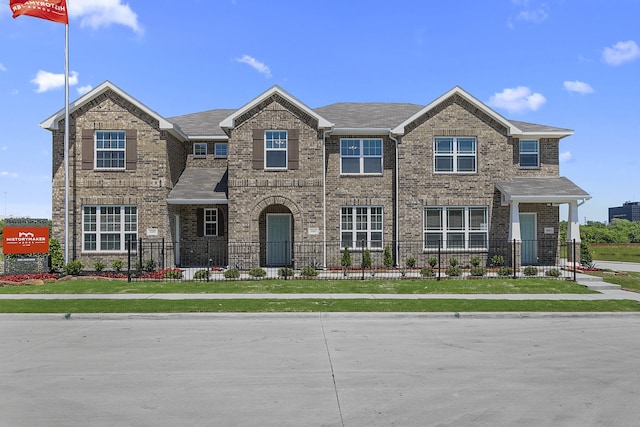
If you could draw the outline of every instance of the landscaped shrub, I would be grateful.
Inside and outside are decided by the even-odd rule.
[[[456,257],[452,257],[449,259],[449,263],[451,267],[455,267],[458,266],[459,262],[457,258]]]
[[[49,254],[52,271],[60,271],[64,264],[64,256],[60,244],[58,240],[52,238],[49,242]]]
[[[261,278],[266,276],[266,271],[260,267],[254,267],[249,270],[249,275],[252,277],[257,278]]]
[[[96,261],[95,263],[94,261],[93,267],[96,272],[101,272],[104,268],[105,267],[104,263],[100,262],[101,261]]]
[[[369,249],[367,248],[365,248],[363,252],[363,257],[362,266],[365,268],[370,268],[372,263],[371,258],[371,254]]]
[[[153,259],[149,259],[144,262],[144,266],[143,267],[144,271],[149,272],[155,271],[157,266],[155,261]]]
[[[319,274],[318,273],[315,268],[311,267],[312,266],[307,266],[300,271],[300,276],[307,278],[315,277]]]
[[[504,264],[504,257],[501,255],[495,255],[491,257],[491,265],[495,267],[502,267]]]
[[[236,268],[231,268],[227,270],[223,274],[226,279],[236,279],[240,277],[240,271]]]
[[[63,269],[67,275],[79,275],[82,271],[84,267],[84,266],[81,261],[75,260],[77,261],[71,261],[65,265],[64,264]]]
[[[408,257],[405,262],[406,267],[409,268],[415,268],[416,264],[416,259],[413,257]]]
[[[294,275],[294,270],[290,268],[286,267],[280,267],[278,271],[278,276],[280,277],[284,277],[285,279],[288,277],[293,277]]]
[[[446,274],[453,277],[462,275],[461,274],[461,268],[457,266],[451,266],[446,269]]]
[[[181,279],[183,275],[182,271],[179,269],[169,269],[164,273],[163,278],[166,279]]]
[[[348,248],[349,247],[345,247],[343,251],[341,262],[341,266],[344,267],[349,267],[352,265],[352,261],[350,252]]]
[[[122,270],[123,266],[123,261],[121,260],[114,260],[111,265],[111,266],[116,272],[120,272]]]
[[[524,276],[536,276],[538,273],[538,268],[534,266],[529,266],[531,265],[527,266],[523,269]]]
[[[545,275],[551,277],[558,277],[561,275],[561,271],[559,269],[555,268],[551,269],[550,269],[545,272]]]
[[[472,267],[477,267],[480,265],[481,261],[481,260],[479,257],[475,256],[470,259],[470,263]]]
[[[429,266],[432,268],[436,267],[436,266],[438,263],[438,259],[435,257],[430,257],[428,261]]]
[[[474,267],[471,267],[469,272],[471,276],[478,277],[484,276],[486,272],[486,270],[482,267],[476,266],[472,266]]]
[[[499,276],[506,277],[506,276],[510,276],[513,274],[513,270],[509,267],[500,267],[497,272]]]
[[[392,255],[391,250],[388,244],[386,244],[384,250],[383,259],[383,263],[385,267],[389,268],[393,266],[393,259]]]
[[[431,277],[435,275],[434,269],[431,267],[423,267],[420,271],[420,275],[423,277]]]
[[[195,272],[193,278],[199,280],[207,279],[209,276],[209,271],[205,269],[202,269]]]
[[[588,243],[584,241],[580,243],[580,264],[589,266],[591,265],[593,261],[593,257],[591,249]]]

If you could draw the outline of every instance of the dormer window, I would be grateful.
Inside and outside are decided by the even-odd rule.
[[[540,166],[539,161],[539,140],[519,140],[519,160],[521,168],[537,168]]]

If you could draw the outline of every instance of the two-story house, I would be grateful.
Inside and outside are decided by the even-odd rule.
[[[538,245],[542,241],[559,241],[559,205],[568,204],[568,240],[579,240],[578,206],[591,196],[559,173],[559,140],[573,134],[573,130],[508,120],[457,86],[427,105],[388,103],[337,103],[318,108],[309,107],[276,85],[237,110],[221,109],[165,118],[111,83],[105,82],[69,105],[69,254],[89,265],[96,260],[107,261],[125,257],[129,240],[135,252],[139,241],[166,242],[170,264],[179,266],[238,265],[242,267],[296,265],[340,266],[340,251],[347,246],[357,253],[364,246],[381,258],[383,250],[391,251],[397,265],[412,256],[423,266],[436,249],[489,256],[498,242],[518,242],[518,261],[522,264],[553,264],[558,258],[557,245]],[[64,109],[40,124],[53,135],[53,236],[64,242]]]

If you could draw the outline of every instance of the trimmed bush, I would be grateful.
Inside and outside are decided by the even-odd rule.
[[[456,265],[457,266],[451,266],[446,269],[446,273],[447,275],[453,277],[462,275],[461,274],[461,268]]]
[[[481,260],[479,257],[475,256],[471,258],[470,261],[471,266],[476,267],[480,266]]]
[[[423,277],[431,277],[435,275],[434,269],[431,267],[423,267],[420,271],[420,275]]]
[[[349,267],[352,265],[352,261],[350,252],[348,248],[349,247],[345,247],[343,251],[341,262],[341,266],[345,267]]]
[[[236,268],[231,268],[227,270],[223,274],[226,279],[238,279],[240,276],[240,271]]]
[[[561,275],[561,271],[559,269],[555,268],[548,270],[545,273],[546,276],[553,277],[558,277]]]
[[[480,277],[485,275],[486,271],[483,267],[475,266],[469,269],[471,270],[469,271],[470,275],[476,277]]]
[[[523,270],[524,275],[527,276],[535,276],[537,275],[539,271],[537,267],[528,265],[530,266],[526,266]]]
[[[287,278],[288,277],[293,277],[294,275],[294,270],[290,268],[286,267],[280,267],[278,271],[278,276],[281,277]]]
[[[432,268],[436,267],[436,266],[438,263],[438,259],[435,257],[430,257],[428,261],[429,266]]]
[[[96,261],[95,263],[94,261],[93,267],[96,272],[101,272],[104,268],[105,267],[104,263],[100,262],[101,261]]]
[[[266,276],[266,271],[260,267],[255,267],[249,270],[249,275],[252,277],[257,278],[261,278]]]
[[[304,268],[303,268],[300,273],[300,276],[307,278],[315,277],[319,274],[318,273],[315,268],[311,267],[312,266],[308,266]]]
[[[491,257],[491,265],[497,267],[502,267],[504,264],[504,257],[501,255],[495,255]]]
[[[59,271],[63,269],[64,261],[64,257],[59,241],[53,238],[49,240],[49,254],[52,271]]]
[[[122,270],[123,266],[123,261],[121,260],[115,260],[111,263],[111,267],[117,272],[119,272]]]
[[[63,269],[67,275],[79,275],[82,271],[84,267],[84,266],[81,261],[75,260],[77,261],[72,261],[63,266]]]
[[[182,279],[183,275],[182,271],[178,269],[171,269],[167,271],[164,274],[163,278],[168,279]]]
[[[383,262],[384,266],[388,268],[393,266],[393,258],[389,244],[385,245],[383,257]]]
[[[371,254],[369,249],[367,247],[363,252],[363,259],[362,264],[364,268],[370,268],[372,263],[371,258]]]
[[[406,267],[409,268],[414,268],[416,265],[416,259],[413,257],[408,257],[405,262]]]
[[[513,274],[513,270],[509,267],[500,267],[498,270],[498,275],[503,277],[510,276]]]
[[[203,269],[202,269],[195,272],[193,278],[197,280],[201,280],[206,279],[209,277],[209,270]]]

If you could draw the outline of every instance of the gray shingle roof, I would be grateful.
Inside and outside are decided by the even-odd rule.
[[[574,132],[570,129],[560,128],[544,125],[536,124],[525,122],[513,120],[508,121],[524,132],[529,133],[559,133]]]
[[[231,109],[215,109],[202,112],[189,114],[180,116],[171,117],[167,119],[176,125],[186,134],[190,137],[199,136],[226,136],[223,130],[219,127],[219,123],[237,110]]]
[[[167,204],[219,204],[228,202],[227,193],[227,172],[226,168],[186,168],[183,172],[178,181],[170,193],[167,199]]]
[[[319,114],[334,124],[338,128],[380,128],[389,129],[394,127],[424,107],[414,104],[392,103],[357,103],[341,102],[314,109]]]
[[[585,191],[565,177],[519,177],[508,181],[495,183],[496,188],[502,193],[506,200],[540,202],[549,202],[549,203],[574,200],[589,199],[592,197]]]

